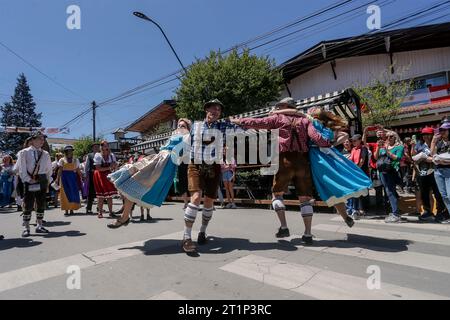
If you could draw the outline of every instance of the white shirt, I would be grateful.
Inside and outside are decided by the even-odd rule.
[[[65,158],[61,158],[58,163],[58,166],[62,168],[66,162]],[[78,159],[74,158],[72,160],[75,165],[75,166],[77,170],[80,166],[80,163]]]
[[[96,153],[94,157],[94,165],[101,165],[104,163],[109,163],[110,165],[116,162],[116,158],[114,154],[111,153],[106,161],[103,158],[102,154],[100,153]]]
[[[29,174],[32,174],[39,156],[37,152],[42,152],[42,154],[38,167],[36,174],[46,174],[49,182],[52,172],[52,165],[49,153],[42,149],[38,150],[33,146],[30,147],[22,150],[18,155],[18,163],[19,175],[23,182],[29,183],[32,178]]]

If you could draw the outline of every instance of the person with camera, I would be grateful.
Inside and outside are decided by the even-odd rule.
[[[378,147],[375,155],[376,163],[381,182],[388,198],[392,211],[385,220],[386,223],[392,223],[401,222],[400,213],[398,207],[398,200],[399,196],[396,190],[396,186],[401,184],[401,179],[399,173],[400,165],[400,161],[403,156],[404,148],[398,139],[398,135],[393,132],[388,132],[386,135],[387,140],[385,141],[382,139],[378,140]]]
[[[432,161],[430,146],[434,133],[434,129],[430,127],[426,127],[421,130],[421,138],[415,146],[412,152],[415,167],[418,173],[417,179],[424,212],[419,218],[420,221],[428,222],[433,221],[440,222],[444,220],[444,216],[446,209],[434,176],[434,169],[435,167]],[[436,200],[437,214],[433,217],[430,196],[430,191],[432,191]]]
[[[433,157],[433,161],[436,166],[434,174],[438,188],[440,192],[445,205],[448,211],[450,212],[450,143],[449,139],[450,123],[449,121],[444,121],[439,128],[438,132],[436,132],[431,142],[431,154]],[[441,221],[441,223],[450,223],[450,219],[446,219],[448,220]]]
[[[45,141],[45,135],[38,131],[31,136],[31,146],[19,153],[19,175],[24,184],[24,199],[23,222],[25,229],[22,234],[23,238],[30,236],[30,225],[31,215],[36,202],[36,212],[37,222],[36,233],[48,233],[47,229],[43,227],[44,212],[46,207],[46,194],[52,172],[51,159],[49,153],[42,149]]]

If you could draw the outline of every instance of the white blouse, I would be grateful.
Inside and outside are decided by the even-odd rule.
[[[102,165],[103,163],[107,163],[112,164],[116,162],[116,158],[114,154],[111,153],[108,157],[108,159],[103,159],[103,157],[101,153],[96,153],[94,157],[94,165]]]

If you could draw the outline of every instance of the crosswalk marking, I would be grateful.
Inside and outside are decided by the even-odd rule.
[[[382,239],[399,240],[408,240],[414,242],[418,242],[441,245],[450,246],[450,237],[437,235],[408,232],[388,230],[372,229],[368,228],[354,227],[350,229],[346,226],[342,225],[319,224],[313,227],[314,230],[332,232],[344,234],[352,234],[357,235],[374,237]]]
[[[54,277],[66,274],[68,266],[75,265],[82,269],[101,264],[137,255],[143,252],[141,249],[145,247],[145,243],[149,240],[158,240],[181,239],[183,232],[177,232],[141,241],[123,244],[89,252],[75,255],[30,266],[19,269],[6,272],[0,274],[0,292],[16,288],[22,286]],[[172,244],[162,242],[154,245],[153,249],[158,249]]]
[[[381,289],[369,290],[367,286],[367,279],[326,270],[311,266],[291,263],[285,261],[268,258],[251,254],[221,267],[222,270],[261,282],[265,284],[292,291],[317,299],[337,299],[341,300],[348,299],[430,299],[435,300],[448,299],[448,297],[437,295],[386,283],[381,280]]]
[[[173,291],[168,290],[160,293],[148,299],[149,300],[188,300],[187,298]]]
[[[364,224],[377,225],[389,227],[397,227],[428,230],[443,231],[450,231],[450,225],[446,224],[423,223],[385,223],[384,220],[366,219],[362,219],[355,221],[355,227],[358,224]],[[335,221],[343,222],[342,217],[335,217],[330,220]]]
[[[450,257],[441,256],[408,251],[407,248],[395,250],[394,249],[356,244],[350,242],[325,240],[327,242],[327,246],[320,246],[320,242],[324,240],[315,238],[316,244],[312,246],[297,246],[305,250],[348,256],[377,261],[395,264],[403,266],[412,267],[450,274]]]

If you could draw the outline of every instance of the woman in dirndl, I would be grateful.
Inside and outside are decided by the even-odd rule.
[[[58,169],[56,182],[58,186],[60,186],[59,192],[60,196],[61,210],[65,210],[65,216],[69,216],[70,214],[74,214],[74,210],[77,210],[81,208],[80,190],[82,177],[81,173],[79,160],[73,157],[74,148],[69,145],[64,148],[64,157],[59,160],[58,165],[59,169]]]
[[[103,218],[103,204],[105,199],[107,200],[109,212],[109,217],[115,217],[115,214],[113,212],[113,196],[117,195],[117,191],[113,183],[108,180],[108,175],[116,169],[117,165],[116,159],[115,155],[111,152],[108,143],[105,141],[101,141],[101,151],[95,154],[94,159],[94,163],[95,169],[93,177],[94,183],[98,204],[98,218]]]
[[[127,164],[117,171],[107,176],[114,184],[117,189],[124,198],[124,209],[121,217],[113,223],[108,224],[108,227],[113,229],[128,225],[133,204],[146,208],[150,208],[153,206],[161,206],[167,195],[173,183],[177,171],[177,167],[181,162],[180,156],[183,152],[184,146],[188,145],[189,134],[191,125],[190,121],[186,119],[179,119],[177,130],[172,135],[167,143],[160,150],[158,154],[148,156],[133,164]]]
[[[285,114],[296,113],[301,114],[309,118],[317,132],[321,134],[323,138],[329,141],[332,146],[328,148],[319,147],[310,141],[309,146],[309,155],[311,166],[311,172],[315,187],[321,199],[330,207],[334,206],[349,227],[353,226],[354,222],[352,218],[347,214],[345,204],[348,199],[367,195],[371,184],[369,177],[354,163],[345,157],[342,153],[337,150],[335,146],[342,144],[348,139],[348,134],[342,131],[347,127],[347,122],[338,116],[321,108],[313,107],[308,110],[308,114],[306,115],[296,110],[283,110],[272,112]]]
[[[311,108],[308,113],[314,127],[323,137],[331,142],[334,146],[329,148],[321,148],[312,143],[310,145],[309,155],[311,164],[311,169],[314,183],[320,197],[329,207],[334,206],[340,215],[345,217],[346,213],[345,202],[351,198],[357,198],[368,195],[368,191],[372,184],[368,176],[353,162],[348,159],[334,147],[343,142],[345,138],[335,140],[335,133],[345,128],[348,124],[342,118],[320,108]]]

